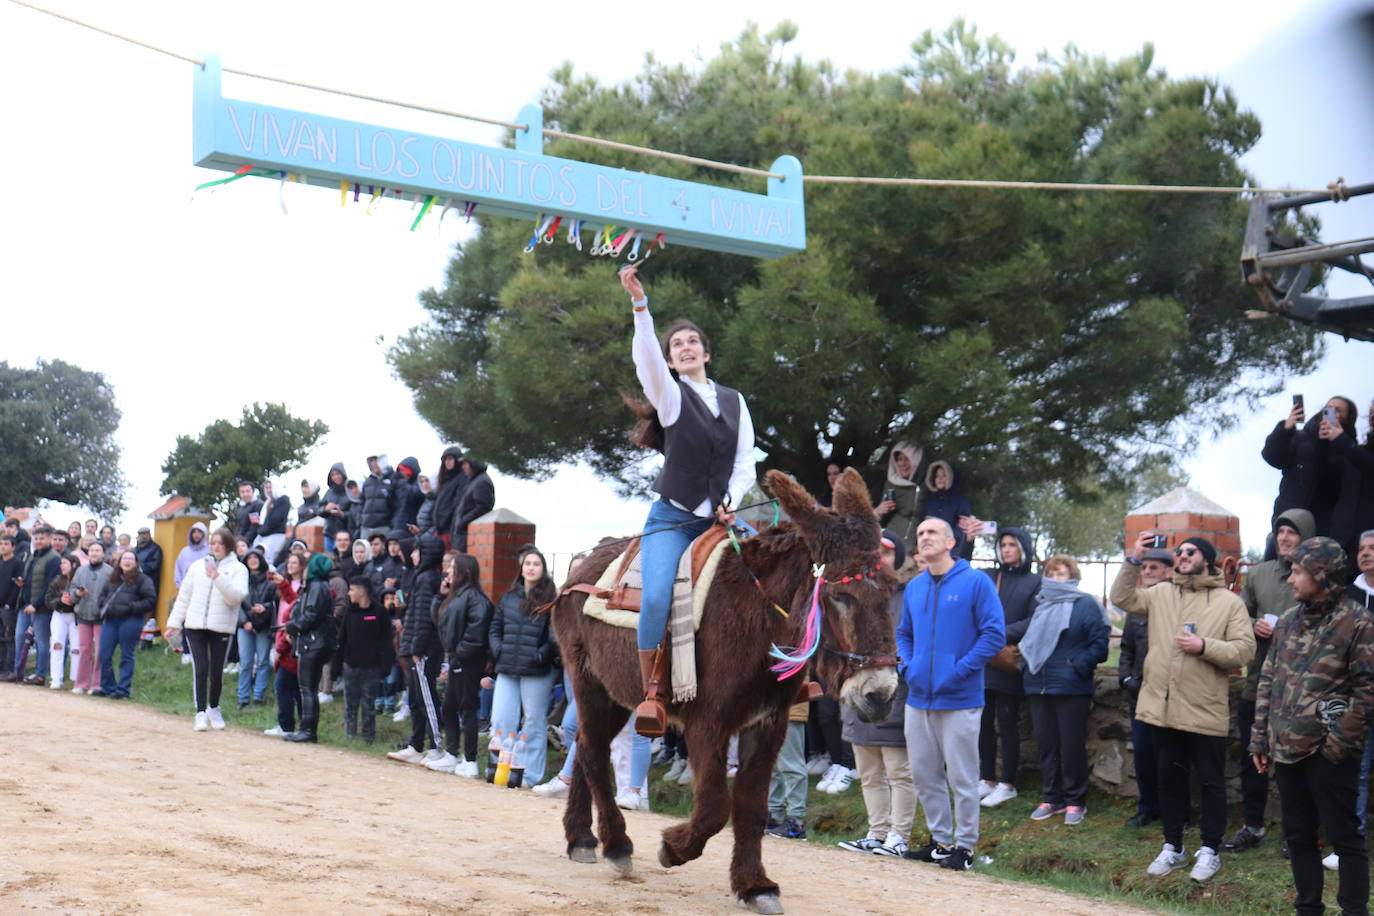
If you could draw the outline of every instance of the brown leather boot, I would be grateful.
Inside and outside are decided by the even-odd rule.
[[[663,673],[661,661],[664,657],[662,647],[651,650],[639,650],[639,660],[645,696],[644,701],[635,708],[634,715],[634,728],[638,734],[652,738],[662,736],[666,729],[666,708],[661,698],[660,690]]]
[[[803,677],[798,687],[798,692],[793,701],[794,705],[800,703],[813,701],[822,697],[824,692],[819,682],[812,680]]]

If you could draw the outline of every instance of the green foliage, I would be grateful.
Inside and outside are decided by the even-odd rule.
[[[713,374],[747,396],[766,461],[819,488],[824,458],[836,453],[877,478],[892,440],[924,443],[927,457],[953,456],[978,514],[1008,522],[1053,514],[1046,500],[1119,503],[1127,473],[1144,454],[1183,454],[1320,355],[1316,334],[1284,322],[1246,322],[1252,295],[1237,281],[1236,260],[1246,216],[1245,202],[1224,196],[943,189],[811,184],[808,188],[807,251],[769,262],[669,246],[641,271],[659,321],[689,316],[714,338]],[[563,66],[544,95],[546,123],[567,130],[760,167],[786,151],[800,156],[809,174],[1021,179],[1080,182],[1240,185],[1248,178],[1236,161],[1260,137],[1259,121],[1212,79],[1172,80],[1152,65],[1152,49],[1114,62],[1073,49],[1017,69],[1007,45],[958,20],[945,33],[925,33],[912,46],[913,61],[899,72],[839,74],[831,64],[783,58],[782,46],[795,32],[787,23],[765,37],[752,26],[695,71],[650,60],[630,84],[606,87]],[[488,455],[502,472],[538,478],[565,462],[589,462],[600,474],[633,485],[642,454],[625,439],[632,422],[618,393],[638,390],[629,354],[630,312],[611,265],[558,245],[520,254],[528,227],[496,219],[456,252],[443,288],[420,294],[430,320],[402,339],[389,356],[422,413],[444,436]],[[759,180],[558,141],[550,153],[759,191]],[[1204,403],[1206,423],[1179,422]],[[1053,533],[1058,544],[1072,541],[1071,525]]]
[[[123,495],[127,483],[119,466],[120,450],[115,438],[121,417],[112,388],[100,373],[90,372],[60,360],[38,360],[33,368],[0,364],[0,504],[30,507],[40,500],[85,506],[107,519],[120,515],[125,509]]]
[[[1036,553],[1042,559],[1057,553],[1088,559],[1105,559],[1119,556],[1124,547],[1123,520],[1131,509],[1188,483],[1187,476],[1168,455],[1149,454],[1124,467],[1095,475],[1077,486],[1074,498],[1069,498],[1061,485],[1052,483],[1030,487],[1024,494],[1025,523],[1036,539]]]
[[[198,437],[178,436],[174,448],[162,466],[164,476],[160,491],[165,495],[176,493],[189,497],[194,505],[210,509],[232,524],[238,483],[244,480],[260,483],[263,479],[304,463],[318,442],[329,430],[323,422],[296,418],[283,404],[254,404],[245,408],[238,425],[226,420],[218,420],[206,427]]]

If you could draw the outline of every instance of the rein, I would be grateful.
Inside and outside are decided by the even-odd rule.
[[[824,574],[825,564],[813,565],[813,575],[816,579],[809,611],[804,625],[801,643],[793,647],[781,647],[773,643],[769,655],[779,661],[768,669],[778,675],[778,680],[782,681],[804,669],[819,649],[843,659],[853,671],[884,667],[897,667],[898,661],[894,655],[862,655],[851,652],[834,626],[827,626],[821,596],[821,587],[836,582],[847,583],[871,578],[881,570],[881,560],[872,570],[844,575],[837,580],[827,580]],[[766,599],[767,594],[758,578],[744,566]],[[825,645],[827,630],[830,638],[839,648]],[[768,599],[773,606],[786,615],[776,603]]]

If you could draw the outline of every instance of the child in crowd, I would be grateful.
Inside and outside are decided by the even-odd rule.
[[[344,735],[348,740],[358,737],[357,721],[360,705],[362,714],[362,738],[368,745],[375,741],[375,695],[383,671],[393,663],[391,616],[372,599],[373,582],[367,575],[356,574],[348,584],[348,601],[344,609],[339,641],[339,652],[343,659],[344,691]]]

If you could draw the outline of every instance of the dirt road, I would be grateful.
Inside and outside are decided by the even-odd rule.
[[[0,911],[128,913],[385,913],[604,914],[625,912],[671,914],[746,912],[728,892],[729,829],[711,842],[702,859],[672,871],[658,867],[654,853],[667,816],[631,812],[629,832],[638,845],[637,878],[614,880],[609,865],[575,865],[563,855],[560,802],[326,747],[292,745],[241,729],[195,734],[186,720],[130,705],[28,687],[0,686]],[[766,861],[789,914],[933,912],[1068,916],[1109,912],[1110,907],[1047,889],[800,843],[767,840]]]

